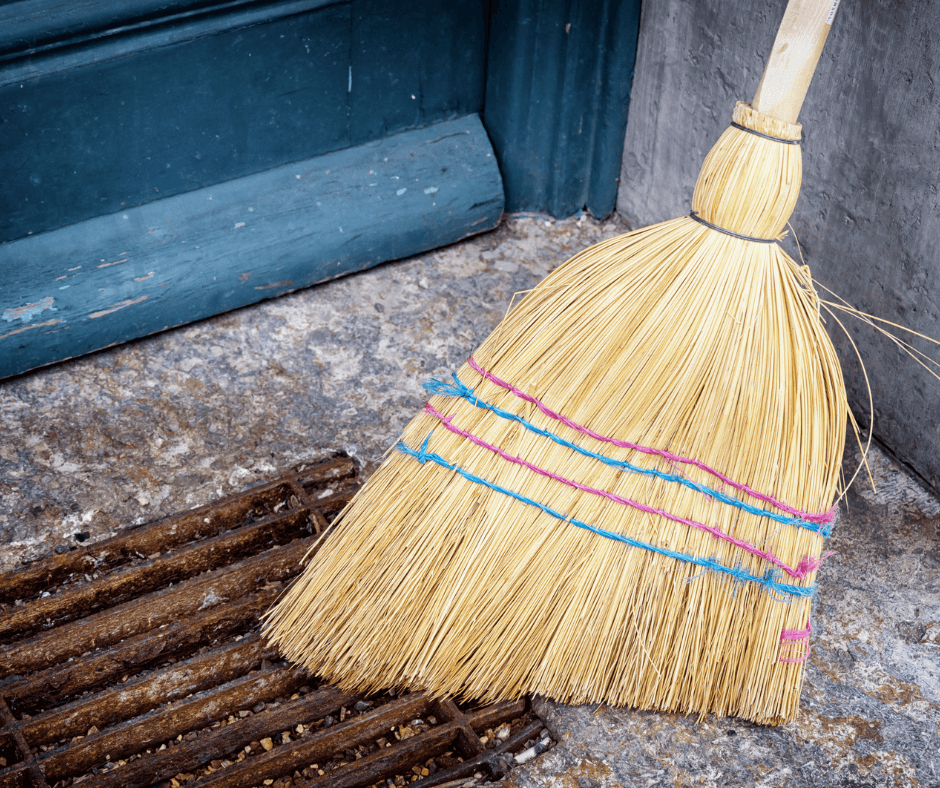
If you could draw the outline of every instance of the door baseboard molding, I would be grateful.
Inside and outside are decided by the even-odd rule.
[[[478,116],[471,115],[330,153],[0,245],[0,378],[125,342],[449,243],[497,226],[503,211],[502,181],[492,148]]]

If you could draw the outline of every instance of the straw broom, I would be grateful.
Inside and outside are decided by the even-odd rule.
[[[822,325],[812,278],[776,244],[797,201],[801,172],[800,127],[795,121],[832,20],[832,0],[791,0],[753,104],[738,103],[730,126],[705,159],[688,216],[622,235],[585,250],[550,275],[511,313],[453,378],[429,383],[432,398],[342,517],[342,521],[265,623],[268,636],[290,658],[344,687],[366,690],[403,686],[487,701],[537,693],[565,702],[604,702],[641,708],[737,716],[773,725],[795,717],[808,649],[816,569],[831,522],[847,418],[846,396],[838,360]]]

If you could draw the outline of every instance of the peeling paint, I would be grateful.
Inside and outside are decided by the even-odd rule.
[[[104,268],[119,264],[126,262],[128,258],[125,258],[111,262],[107,262],[96,266],[96,268]]]
[[[156,273],[152,271],[147,274],[147,275],[137,278],[134,279],[135,282],[139,282],[144,281],[150,278]]]
[[[285,280],[283,281],[277,282],[262,286],[257,286],[253,289],[258,290],[263,290],[281,287],[289,287],[294,284],[293,280]]]
[[[1,339],[18,334],[24,331],[57,324],[63,322],[57,318],[37,324],[24,326],[9,332],[0,335],[0,339]]]
[[[27,304],[19,307],[7,309],[3,313],[3,317],[8,323],[18,319],[25,323],[31,321],[31,319],[46,309],[56,311],[53,305],[54,301],[54,297],[47,297],[38,302]]]
[[[107,309],[92,313],[87,316],[91,319],[95,319],[117,311],[124,308],[141,302],[147,300],[148,296],[145,295],[135,299],[131,299],[116,303]]]

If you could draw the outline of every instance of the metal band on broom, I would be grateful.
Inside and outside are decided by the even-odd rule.
[[[613,238],[581,253],[551,274],[511,313],[451,381],[431,382],[432,399],[407,427],[397,448],[360,492],[302,576],[267,618],[267,634],[287,656],[344,687],[369,690],[405,686],[490,701],[535,692],[567,702],[602,702],[673,711],[733,715],[773,725],[793,718],[798,710],[816,571],[831,526],[847,417],[846,397],[839,363],[819,317],[819,300],[807,273],[776,244],[798,197],[801,176],[798,113],[834,13],[833,0],[791,0],[753,103],[736,105],[732,122],[705,159],[687,216]]]

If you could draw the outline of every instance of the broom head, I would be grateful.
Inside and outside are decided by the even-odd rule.
[[[430,404],[407,427],[399,444],[358,495],[301,577],[267,618],[267,634],[286,656],[341,686],[358,690],[408,687],[488,702],[535,692],[565,702],[603,702],[647,709],[731,715],[773,725],[795,717],[806,656],[816,572],[837,486],[848,409],[840,367],[821,320],[811,277],[776,244],[745,240],[684,217],[618,236],[588,249],[558,268],[514,309],[454,377],[432,383]],[[739,103],[733,121],[706,157],[691,206],[700,219],[732,233],[764,239],[780,237],[797,199],[802,174],[799,145],[800,126],[771,119]]]

